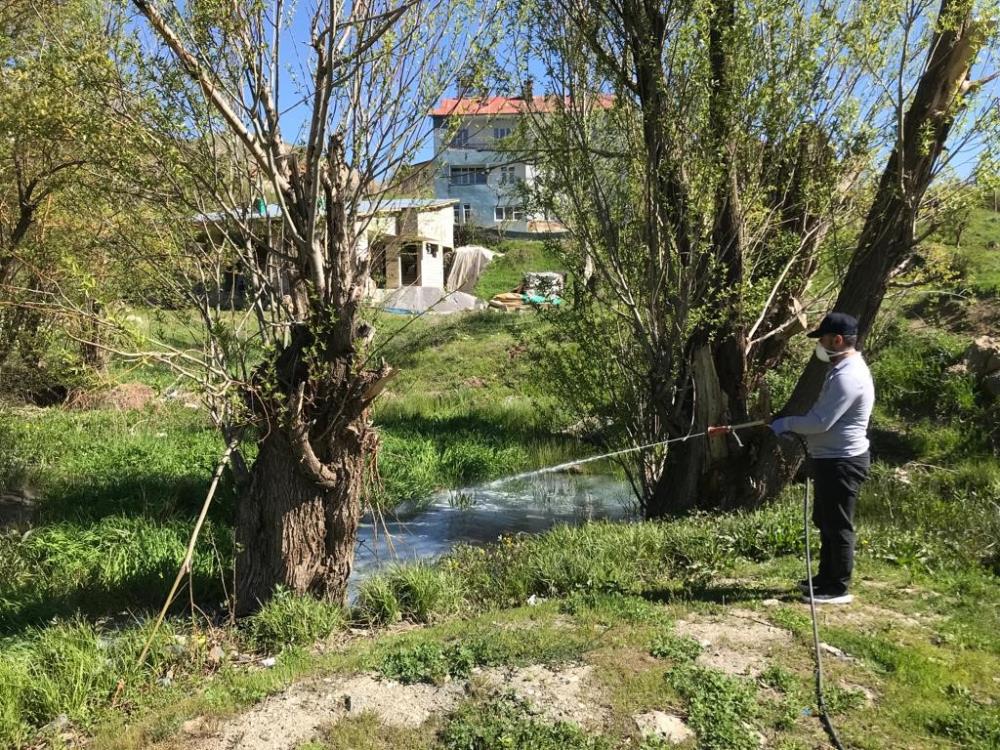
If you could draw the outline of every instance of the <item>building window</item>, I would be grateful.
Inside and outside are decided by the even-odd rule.
[[[455,147],[464,147],[468,145],[470,140],[469,136],[469,132],[467,128],[459,128],[456,132],[450,144]]]
[[[497,206],[495,209],[495,221],[523,221],[526,217],[526,212],[523,207],[505,206]]]
[[[515,170],[515,166],[511,165],[506,166],[502,166],[499,168],[500,174],[500,182],[503,184],[510,184],[516,182]]]
[[[460,204],[454,206],[454,224],[461,225],[471,222],[472,218],[472,209],[471,204]]]
[[[501,140],[510,137],[512,134],[512,128],[508,127],[495,127],[493,130],[493,136],[495,140]]]
[[[483,185],[487,184],[487,170],[483,167],[451,167],[450,176],[450,185]]]

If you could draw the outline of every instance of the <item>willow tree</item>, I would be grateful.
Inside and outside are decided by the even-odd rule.
[[[176,191],[181,209],[172,229],[199,231],[203,240],[175,258],[169,273],[183,285],[203,324],[204,350],[171,358],[179,368],[202,380],[225,438],[236,447],[233,464],[239,488],[236,540],[240,550],[236,565],[238,610],[246,613],[268,598],[277,585],[333,600],[344,599],[354,554],[365,472],[378,447],[368,410],[392,372],[370,355],[371,328],[361,318],[369,270],[364,235],[396,168],[408,162],[426,134],[427,112],[489,36],[493,11],[489,5],[450,0],[233,4],[208,2],[180,3],[162,9],[149,0],[133,1],[160,46],[142,67],[128,72],[166,106],[162,113],[137,117],[137,126],[149,131],[150,152]],[[201,292],[227,275],[245,280],[249,302],[245,314],[231,315],[217,299]],[[245,456],[247,444],[257,448],[251,464]],[[154,274],[163,264],[145,264]]]
[[[904,271],[918,244],[947,221],[949,196],[935,200],[941,220],[926,217],[925,198],[933,182],[957,157],[969,151],[978,152],[978,163],[971,176],[985,183],[995,172],[996,135],[1000,124],[1000,96],[988,87],[1000,77],[1000,59],[991,51],[999,38],[1000,8],[965,0],[942,0],[936,16],[922,19],[912,10],[904,19],[905,28],[922,31],[926,44],[915,51],[918,65],[900,63],[898,80],[907,80],[909,94],[893,99],[894,124],[888,157],[876,185],[832,308],[858,317],[860,346],[864,342],[875,321],[892,280]],[[778,447],[773,439],[768,441],[750,475],[754,491],[750,499],[759,502],[787,482],[801,458],[796,446]],[[804,413],[818,395],[826,369],[815,358],[806,366],[782,412],[792,414]],[[958,211],[967,208],[960,188],[950,196]]]
[[[117,43],[97,3],[86,0],[51,2],[15,0],[0,5],[0,365],[19,370],[17,377],[4,378],[5,387],[14,379],[18,387],[49,387],[38,377],[49,357],[50,337],[64,328],[71,334],[84,333],[43,306],[56,294],[68,294],[88,305],[83,277],[110,263],[105,241],[120,220],[122,203],[117,189],[118,179],[129,167],[129,139],[108,106],[119,86],[110,57]],[[83,353],[91,365],[100,363],[97,350],[88,346]]]
[[[803,329],[805,313],[821,310],[850,260],[854,227],[883,198],[883,189],[870,181],[885,158],[898,177],[894,147],[903,142],[916,154],[949,134],[906,121],[905,114],[928,85],[944,89],[936,104],[959,110],[968,100],[948,97],[968,68],[936,66],[940,35],[955,23],[955,6],[946,2],[937,21],[925,4],[861,1],[830,4],[786,0],[778,3],[625,1],[599,4],[548,0],[542,13],[555,21],[528,38],[524,47],[547,67],[557,114],[532,118],[532,139],[543,168],[538,200],[568,223],[572,238],[563,245],[567,258],[589,290],[574,309],[557,317],[564,346],[556,363],[571,402],[602,418],[609,441],[644,445],[718,425],[765,417],[772,410],[766,376],[787,357],[791,335]],[[703,506],[727,508],[759,501],[780,484],[782,453],[765,430],[713,441],[693,440],[641,452],[626,467],[648,517]],[[821,264],[833,271],[833,282],[818,290],[813,281]],[[973,57],[987,39],[979,33],[968,40]],[[923,170],[917,181],[928,181],[934,170]]]

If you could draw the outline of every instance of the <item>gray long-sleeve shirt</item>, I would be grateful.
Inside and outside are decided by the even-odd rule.
[[[859,456],[869,450],[867,429],[874,402],[874,387],[870,371],[861,354],[857,352],[832,365],[816,402],[806,415],[785,417],[774,420],[771,426],[776,433],[793,432],[806,437],[810,454],[815,458],[842,458]]]

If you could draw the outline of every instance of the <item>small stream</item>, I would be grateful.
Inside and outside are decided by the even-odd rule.
[[[539,533],[561,523],[578,524],[594,520],[632,517],[631,505],[635,501],[626,482],[603,475],[548,474],[531,479],[437,493],[424,509],[409,511],[403,510],[379,523],[369,516],[363,520],[359,533],[352,588],[381,568],[389,565],[436,558],[447,553],[457,544],[483,545],[496,541],[500,536],[523,532]],[[386,537],[386,530],[391,537],[391,544]]]

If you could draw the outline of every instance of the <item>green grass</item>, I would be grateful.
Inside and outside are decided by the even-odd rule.
[[[556,579],[565,559],[540,553],[540,549],[584,549],[622,546],[624,529],[649,528],[653,543],[639,535],[622,552],[646,571],[631,581],[632,594],[608,593],[600,578],[579,581],[562,595],[533,606],[495,609],[496,598],[465,593],[464,617],[427,617],[436,624],[402,632],[388,631],[319,657],[291,648],[280,655],[278,671],[223,667],[210,682],[184,676],[205,659],[206,643],[189,637],[179,649],[170,630],[135,689],[174,666],[176,687],[135,695],[147,718],[133,719],[129,735],[114,741],[98,730],[97,748],[144,747],[138,738],[171,735],[188,716],[231,712],[276,690],[295,677],[321,669],[336,672],[371,670],[398,681],[432,683],[473,678],[476,667],[593,663],[616,712],[605,735],[586,735],[509,704],[496,708],[497,697],[475,696],[453,716],[437,716],[432,726],[396,732],[361,716],[345,725],[346,736],[359,737],[357,747],[385,747],[390,738],[414,737],[414,747],[448,748],[461,737],[490,748],[491,738],[509,737],[517,748],[527,732],[541,741],[576,742],[575,736],[616,747],[633,731],[630,714],[652,708],[680,712],[699,733],[698,747],[735,748],[754,747],[756,731],[765,730],[776,746],[794,747],[810,738],[815,719],[809,661],[811,638],[806,610],[796,603],[765,609],[759,602],[777,588],[789,591],[801,560],[788,554],[725,563],[716,575],[758,582],[736,601],[795,634],[793,643],[779,651],[758,684],[776,692],[776,698],[761,694],[752,681],[729,677],[694,663],[698,645],[676,634],[671,622],[706,614],[726,615],[711,591],[736,589],[717,580],[683,586],[683,569],[702,562],[704,532],[715,529],[714,518],[694,518],[664,537],[666,525],[595,524],[577,529],[565,529],[530,540],[538,547],[500,543],[480,554],[486,560],[505,550],[499,581],[523,569],[527,560],[541,578]],[[1000,589],[995,578],[979,567],[945,576],[891,566],[863,552],[857,566],[865,581],[883,581],[879,589],[859,583],[863,604],[932,618],[934,632],[870,620],[824,621],[821,636],[858,660],[847,664],[828,657],[828,701],[846,740],[855,747],[873,747],[864,738],[881,737],[887,747],[930,748],[947,739],[986,748],[995,721],[993,676],[1000,665],[996,636]],[[20,700],[38,706],[34,724],[58,707],[83,723],[107,721],[116,715],[105,708],[115,666],[85,682],[86,702],[63,671],[53,670],[56,701]],[[308,636],[281,628],[310,619],[298,608],[275,606],[268,629],[278,641],[303,641]],[[100,653],[99,636],[85,634],[86,649],[70,658],[69,673]],[[730,534],[766,522],[769,510],[750,514]],[[865,707],[853,685],[865,685],[879,695],[875,707]],[[346,747],[336,737],[332,729],[316,747]],[[0,682],[28,690],[29,680],[21,677]],[[192,695],[179,702],[164,698],[186,688]],[[962,623],[982,621],[982,632],[962,630]],[[421,565],[413,578],[424,581],[430,568]],[[25,738],[31,734],[25,724],[17,723]],[[4,663],[36,663],[33,657]],[[51,659],[36,662],[50,670]]]
[[[563,722],[549,723],[532,716],[527,705],[522,701],[509,697],[490,702],[485,705],[471,705],[460,711],[451,721],[442,734],[442,747],[448,750],[492,750],[500,748],[516,748],[520,750],[611,750],[611,744],[605,738],[589,736],[577,726]]]
[[[544,242],[527,240],[503,242],[497,249],[504,254],[502,258],[495,258],[486,269],[476,285],[475,295],[483,299],[489,299],[499,293],[511,291],[521,283],[525,272],[565,271],[564,266],[546,247]]]
[[[1000,247],[989,247],[989,243],[1000,243],[1000,213],[984,208],[977,208],[972,210],[969,223],[962,235],[961,246],[956,252],[963,274],[966,278],[972,291],[982,297],[1000,295]]]
[[[38,495],[39,520],[33,531],[0,537],[0,746],[32,743],[38,729],[63,713],[102,748],[139,747],[173,735],[187,716],[233,712],[314,671],[371,669],[408,683],[463,679],[477,668],[584,660],[599,667],[616,712],[607,738],[585,737],[524,712],[517,702],[477,701],[430,727],[396,732],[358,716],[321,739],[318,747],[448,747],[447,742],[572,743],[634,740],[630,712],[667,706],[689,717],[703,747],[744,747],[755,735],[732,716],[755,716],[755,726],[774,734],[774,747],[810,747],[801,712],[812,704],[806,614],[790,601],[758,613],[795,633],[796,646],[776,659],[759,683],[774,695],[698,667],[696,644],[675,634],[671,622],[706,611],[721,613],[734,601],[753,608],[802,574],[801,487],[792,486],[782,501],[759,511],[645,524],[600,523],[505,539],[486,548],[460,548],[441,563],[392,568],[363,585],[353,612],[282,594],[237,630],[215,629],[213,618],[181,619],[186,590],[145,663],[136,664],[151,612],[163,601],[222,445],[203,414],[172,402],[130,412],[16,408],[0,412],[0,489]],[[863,591],[874,605],[929,617],[931,632],[845,623],[824,625],[824,638],[859,658],[857,666],[833,663],[830,701],[857,747],[996,746],[996,674],[1000,668],[1000,550],[1000,468],[996,406],[983,403],[968,379],[948,372],[967,342],[953,335],[900,325],[888,327],[870,354],[880,392],[875,434],[878,462],[859,502],[859,572],[888,585]],[[560,434],[568,419],[541,383],[525,342],[546,332],[543,317],[492,314],[380,321],[381,353],[402,371],[374,410],[384,444],[373,499],[388,508],[402,502],[418,504],[438,489],[466,485],[576,457],[588,449]],[[227,476],[208,521],[190,578],[198,605],[219,618],[232,571],[235,493]],[[524,271],[558,267],[539,244],[521,243],[485,275],[478,290],[484,295],[516,286]],[[996,217],[978,213],[962,244],[972,286],[988,291],[996,252],[984,248]],[[308,645],[345,629],[349,617],[358,625],[421,624],[411,633],[382,632],[334,655],[310,654]],[[232,651],[278,654],[278,666],[267,670],[210,663],[208,652],[215,642]],[[152,364],[126,370],[115,365],[113,375],[167,389],[174,379]],[[185,320],[168,317],[148,323],[180,346],[194,341]],[[841,683],[866,684],[882,695],[873,709]],[[788,376],[775,374],[777,390],[788,385]]]

